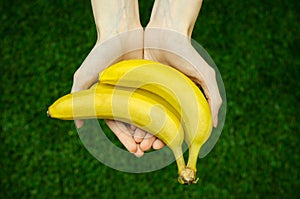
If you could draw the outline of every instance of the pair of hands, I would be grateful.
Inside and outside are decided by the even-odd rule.
[[[97,82],[99,73],[114,63],[124,60],[131,59],[147,59],[157,61],[172,66],[180,71],[184,73],[202,87],[207,98],[212,112],[214,125],[217,126],[218,111],[222,102],[219,92],[216,80],[215,72],[203,59],[192,46],[190,41],[193,27],[203,1],[196,1],[186,2],[186,0],[173,0],[169,1],[159,0],[155,1],[150,21],[144,31],[140,23],[138,11],[138,0],[133,0],[129,1],[125,0],[92,0],[92,6],[98,34],[98,39],[94,47],[81,65],[74,74],[73,84],[71,92],[75,92],[87,89]],[[165,145],[161,140],[137,127],[118,121],[110,120],[106,120],[106,123],[126,148],[130,152],[139,157],[143,156],[144,152],[152,149],[162,149]],[[74,121],[78,129],[83,125],[83,121]]]

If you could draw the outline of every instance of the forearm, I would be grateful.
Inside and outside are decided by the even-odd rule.
[[[202,0],[155,0],[150,20],[148,27],[154,27],[165,28],[173,30],[189,36],[190,37],[192,33],[193,28],[199,13],[202,4]]]
[[[113,36],[117,35],[119,33],[125,32],[131,30],[141,27],[139,16],[138,4],[138,0],[92,0],[92,5],[94,17],[97,29],[98,35],[98,41],[101,41]]]

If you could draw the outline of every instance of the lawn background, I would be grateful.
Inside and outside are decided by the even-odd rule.
[[[221,137],[213,151],[205,158],[198,161],[198,184],[190,186],[178,185],[175,162],[162,170],[143,174],[133,174],[120,172],[105,166],[90,155],[81,142],[72,121],[52,120],[46,117],[46,109],[54,100],[70,91],[73,74],[92,48],[96,39],[96,34],[90,1],[60,0],[13,0],[0,2],[0,37],[1,91],[1,114],[2,130],[0,136],[0,198],[130,198],[224,198],[299,198],[299,170],[300,166],[299,149],[299,106],[298,101],[300,96],[299,25],[300,4],[298,0],[285,1],[281,0],[250,0],[246,1],[234,0],[208,0],[204,2],[192,36],[207,50],[219,68],[226,88],[228,105],[226,122]],[[140,0],[140,12],[144,27],[150,16],[153,0]]]

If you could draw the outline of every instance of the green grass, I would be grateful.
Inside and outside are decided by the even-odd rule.
[[[72,121],[52,120],[46,117],[46,109],[54,100],[70,91],[73,73],[82,62],[93,46],[96,39],[96,34],[90,2],[73,0],[55,1],[38,0],[34,1],[15,0],[0,2],[0,29],[1,97],[1,114],[2,130],[0,136],[0,198],[126,198],[130,197],[158,198],[219,198],[299,198],[299,170],[300,166],[299,149],[299,110],[300,84],[298,79],[300,75],[299,1],[265,0],[233,1],[205,1],[197,21],[193,36],[210,54],[219,68],[226,88],[228,105],[226,122],[221,137],[213,151],[205,158],[198,161],[198,184],[190,186],[179,185],[176,181],[176,163],[155,172],[140,174],[133,174],[120,172],[105,166],[90,155],[81,142]],[[140,5],[142,24],[146,25],[149,18],[153,1],[141,0]]]

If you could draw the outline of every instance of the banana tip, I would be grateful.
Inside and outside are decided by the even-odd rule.
[[[51,116],[49,112],[49,110],[47,110],[46,115],[47,113],[47,117],[51,118]]]

